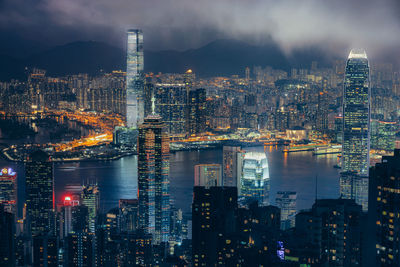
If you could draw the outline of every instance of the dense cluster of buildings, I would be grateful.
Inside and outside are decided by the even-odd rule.
[[[143,74],[143,34],[141,30],[128,30],[127,73],[115,72],[97,77],[78,75],[60,78],[49,78],[40,70],[32,70],[26,83],[15,81],[0,84],[3,108],[6,113],[30,112],[52,109],[85,109],[126,115],[126,127],[115,128],[114,143],[137,147],[138,199],[120,199],[119,206],[105,213],[100,210],[101,192],[96,184],[85,184],[76,191],[66,193],[62,203],[55,203],[53,161],[45,152],[38,150],[30,154],[25,163],[25,201],[18,212],[16,173],[10,168],[1,169],[0,177],[0,266],[279,266],[395,266],[400,264],[399,237],[400,150],[394,150],[394,156],[384,156],[381,162],[370,168],[370,149],[393,153],[398,123],[398,105],[400,77],[387,65],[379,66],[372,73],[365,51],[352,50],[345,66],[339,61],[333,69],[318,69],[315,61],[309,69],[293,69],[290,73],[270,68],[254,67],[253,75],[248,67],[243,77],[197,79],[191,69],[182,74]],[[272,202],[268,160],[265,152],[245,151],[239,146],[223,146],[222,164],[200,164],[195,166],[192,211],[189,219],[171,205],[169,190],[169,168],[170,140],[212,132],[231,132],[243,128],[255,130],[266,129],[274,133],[285,132],[303,142],[313,136],[342,144],[340,199],[316,199],[310,210],[296,211],[297,192],[280,191]],[[28,100],[21,107],[21,98]]]

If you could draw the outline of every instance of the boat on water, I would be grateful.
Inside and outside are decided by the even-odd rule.
[[[342,146],[340,145],[331,145],[333,146],[318,147],[314,148],[313,155],[317,155],[334,154],[340,154],[342,151]]]
[[[283,149],[283,152],[295,152],[308,151],[312,151],[316,148],[319,147],[323,147],[327,145],[325,144],[312,143],[310,144],[305,144],[295,145],[291,145],[287,148]]]

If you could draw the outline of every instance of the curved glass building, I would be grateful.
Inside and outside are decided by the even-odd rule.
[[[265,153],[255,152],[249,152],[244,155],[241,179],[240,184],[240,195],[247,200],[257,200],[260,205],[269,205],[269,198],[270,182],[268,162],[267,157]]]
[[[343,141],[342,164],[343,172],[341,176],[340,187],[342,197],[355,199],[357,203],[362,205],[365,211],[368,206],[368,181],[369,161],[370,139],[370,85],[369,64],[365,50],[353,49],[350,53],[347,61],[345,75],[343,97]]]

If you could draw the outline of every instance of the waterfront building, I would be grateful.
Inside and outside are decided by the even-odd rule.
[[[261,152],[247,152],[244,156],[240,184],[240,196],[244,197],[246,201],[247,200],[257,200],[260,205],[269,205],[269,197],[270,183],[269,170],[267,158],[266,154]]]
[[[142,30],[136,29],[132,29],[127,31],[127,63],[126,86],[126,114],[127,122],[126,126],[130,128],[130,127],[137,128],[139,124],[143,122],[144,116],[144,62],[143,39],[143,34]]]
[[[296,192],[290,191],[278,191],[277,194],[275,202],[277,206],[281,209],[281,229],[284,230],[294,227],[295,223],[296,206],[297,194]]]
[[[192,215],[192,224],[193,228],[192,237],[192,262],[193,266],[213,266],[217,265],[226,266],[236,266],[237,244],[235,239],[235,235],[237,231],[236,224],[238,208],[237,199],[237,187],[228,187],[214,186],[207,188],[203,186],[195,186],[193,194]]]
[[[37,150],[29,155],[27,162],[25,163],[26,191],[26,208],[29,232],[34,236],[39,235],[46,235],[51,232],[54,225],[54,195],[53,188],[54,184],[53,171],[53,163],[50,159],[48,154],[41,150]]]
[[[114,131],[113,134],[113,142],[115,145],[132,146],[136,145],[137,141],[137,135],[138,137],[137,129],[133,128],[134,127],[130,128],[119,126],[117,126]]]
[[[223,186],[231,186],[238,187],[238,191],[239,190],[241,171],[242,171],[243,153],[240,146],[223,146]]]
[[[165,126],[160,116],[153,114],[145,118],[144,123],[139,126],[138,149],[138,186],[139,216],[139,228],[143,229],[148,233],[153,234],[153,242],[157,244],[168,241],[169,233],[169,217],[170,213],[169,194],[169,137]],[[154,110],[154,98],[153,100],[153,112]]]
[[[0,205],[3,205],[5,209],[9,212],[14,213],[12,214],[17,215],[17,176],[16,172],[14,172],[12,168],[3,168],[0,172]]]
[[[359,176],[357,180],[367,180],[363,182],[350,183],[350,186],[362,186],[362,188],[357,188],[350,190],[354,193],[353,197],[357,203],[361,204],[364,210],[368,210],[368,198],[363,197],[368,193],[369,152],[370,148],[370,91],[369,64],[365,50],[357,50],[353,49],[350,53],[347,61],[344,84],[343,101],[343,138],[342,161],[342,169],[344,173],[354,173],[354,177]],[[341,193],[344,198],[348,196],[343,191],[341,187]],[[349,175],[343,178],[348,179]],[[358,192],[362,193],[359,196]]]
[[[194,185],[197,186],[203,186],[207,188],[211,186],[222,186],[222,176],[221,165],[219,164],[198,164],[200,165],[195,165],[194,169],[195,177]]]
[[[375,230],[370,236],[378,238],[371,242],[371,246],[376,247],[375,255],[377,261],[375,266],[400,266],[400,250],[399,246],[400,232],[399,233],[400,222],[400,150],[396,149],[393,156],[384,156],[381,163],[377,163],[370,171],[370,199],[371,204],[369,213],[372,215],[371,220]]]
[[[81,197],[81,204],[87,207],[88,208],[89,232],[94,233],[96,229],[96,218],[99,210],[100,200],[100,192],[98,187],[97,184],[90,184],[82,186]]]

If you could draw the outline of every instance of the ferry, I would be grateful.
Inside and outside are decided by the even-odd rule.
[[[292,152],[309,151],[313,151],[315,148],[320,147],[326,147],[326,144],[322,144],[312,143],[312,144],[294,145],[289,146],[289,148],[282,149],[284,153]]]
[[[342,146],[340,145],[331,145],[333,146],[318,147],[314,148],[313,155],[317,155],[332,154],[340,154],[342,150]]]

